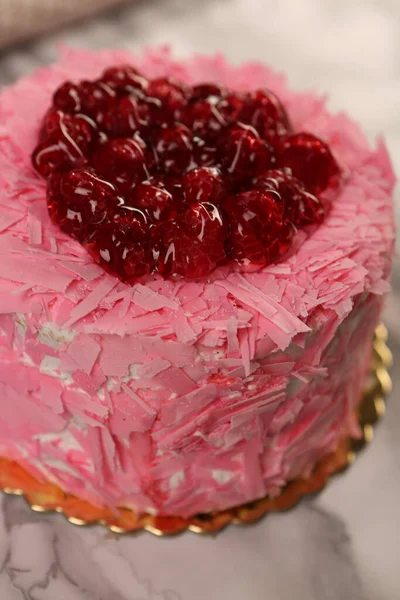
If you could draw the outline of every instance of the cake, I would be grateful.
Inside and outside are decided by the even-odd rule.
[[[290,480],[309,477],[320,460],[334,450],[344,437],[357,434],[356,412],[371,360],[372,340],[388,290],[394,245],[393,189],[394,177],[383,140],[372,150],[357,125],[343,114],[329,115],[322,99],[311,93],[289,92],[284,77],[255,62],[233,67],[222,57],[195,56],[178,62],[163,47],[135,56],[123,51],[63,50],[60,61],[20,80],[0,94],[0,408],[0,456],[13,460],[37,478],[98,506],[131,508],[137,513],[187,517],[278,495]],[[168,112],[177,110],[183,123],[169,122]],[[76,207],[89,193],[90,201],[82,211]]]

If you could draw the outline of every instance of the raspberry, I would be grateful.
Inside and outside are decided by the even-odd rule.
[[[166,182],[160,177],[156,177],[146,181],[142,182],[135,187],[131,200],[131,204],[135,207],[140,209],[144,212],[149,215],[151,221],[157,222],[169,217],[172,213],[178,209],[180,199],[178,194],[175,194],[173,190],[173,184]]]
[[[265,90],[258,90],[248,94],[245,99],[243,107],[239,115],[239,121],[252,126],[258,132],[262,139],[272,142],[281,136],[285,135],[291,131],[291,126],[287,115],[279,99],[271,92]]]
[[[35,168],[44,178],[56,172],[62,172],[77,166],[86,164],[92,138],[92,130],[88,123],[80,117],[62,113],[61,111],[50,111],[46,116],[42,128],[40,136],[42,140],[35,149],[32,155],[32,163]]]
[[[103,123],[103,127],[107,134],[114,137],[128,137],[133,135],[138,131],[144,131],[148,122],[148,107],[143,103],[139,102],[132,96],[124,96],[112,104],[107,112],[104,116]]]
[[[186,203],[208,202],[215,205],[219,205],[226,192],[223,178],[220,170],[214,167],[203,167],[190,170],[183,179],[183,186]]]
[[[206,83],[204,84],[199,84],[192,87],[192,93],[190,98],[190,102],[196,101],[200,99],[206,99],[210,97],[221,98],[228,93],[226,89],[219,85],[211,83]]]
[[[101,180],[92,169],[80,168],[61,175],[56,174],[49,179],[48,188],[48,208],[51,219],[58,224],[62,230],[82,242],[89,240],[99,225],[112,216],[118,205],[118,199],[117,192],[114,186],[108,182]]]
[[[163,248],[159,260],[159,269],[161,273],[175,273],[191,279],[208,276],[217,266],[225,261],[226,257],[224,246],[226,235],[226,228],[222,214],[214,205],[198,203],[192,205],[185,211],[166,223],[161,232],[161,239]]]
[[[325,217],[325,206],[317,196],[339,180],[340,170],[327,144],[309,133],[293,133],[287,113],[278,98],[271,92],[263,89],[247,93],[235,92],[211,81],[190,87],[167,76],[149,80],[132,65],[116,65],[108,68],[95,81],[67,81],[56,90],[39,132],[39,142],[32,154],[33,167],[48,180],[47,199],[50,217],[61,229],[84,245],[99,264],[125,282],[133,284],[137,278],[157,270],[164,276],[175,274],[190,278],[206,277],[229,258],[244,266],[263,266],[281,258],[289,249],[296,229],[319,225]]]
[[[139,209],[123,207],[118,209],[110,220],[105,220],[98,226],[94,235],[86,247],[88,251],[97,263],[104,267],[107,271],[118,276],[121,280],[131,284],[135,283],[139,277],[150,273],[154,267],[154,259],[149,224],[146,215]]]
[[[55,93],[53,99],[54,106],[58,109],[68,113],[82,113],[97,119],[99,115],[106,110],[108,105],[115,98],[115,92],[110,88],[101,82],[81,81],[79,82],[67,82],[61,85]]]
[[[119,95],[132,94],[142,96],[144,95],[148,87],[148,80],[136,69],[130,65],[118,65],[106,69],[99,80],[115,91]]]
[[[150,82],[147,91],[147,100],[149,107],[152,120],[155,123],[167,123],[175,121],[179,119],[180,112],[187,103],[189,92],[186,86],[171,78],[161,77]]]
[[[230,225],[230,233],[228,245],[229,254],[234,260],[247,266],[251,263],[260,266],[269,264],[282,257],[289,249],[295,230],[291,222],[283,220],[283,206],[279,194],[273,191],[266,191],[262,192],[255,190],[228,197],[224,205]]]
[[[102,177],[114,184],[121,194],[127,194],[132,190],[136,183],[148,178],[148,173],[146,172],[144,151],[140,144],[135,139],[130,139],[117,138],[108,141],[98,149],[93,158],[93,163],[96,170]]]
[[[303,182],[307,190],[317,194],[323,191],[338,177],[340,170],[337,163],[328,146],[324,141],[313,135],[308,133],[297,133],[286,139],[282,144],[278,158],[278,162],[279,166],[289,167],[295,176]]]
[[[201,166],[217,166],[216,149],[215,145],[208,144],[202,139],[196,137],[192,139],[193,147],[193,160],[196,165]]]
[[[192,157],[192,143],[190,131],[184,125],[176,124],[166,129],[160,129],[154,137],[152,145],[156,166],[162,172],[172,175],[181,175],[189,167]]]
[[[319,199],[312,194],[306,191],[303,183],[292,175],[291,170],[287,168],[283,170],[271,170],[262,175],[255,180],[255,188],[261,190],[273,190],[279,193],[282,199],[284,206],[285,215],[292,223],[298,227],[303,227],[315,224],[319,224],[323,221],[325,214],[325,210],[323,205]]]
[[[234,94],[229,94],[222,97],[211,95],[204,98],[202,97],[189,104],[183,114],[183,122],[193,131],[194,135],[210,142],[215,141],[229,124],[233,123],[237,117],[239,113],[243,103],[240,97]]]
[[[260,139],[256,131],[251,127],[239,124],[232,127],[220,141],[217,148],[217,155],[223,168],[227,174],[234,182],[238,183],[242,181],[246,181],[268,169],[273,163],[275,159],[272,148]]]

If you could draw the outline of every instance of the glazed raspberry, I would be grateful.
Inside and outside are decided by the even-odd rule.
[[[293,176],[291,169],[285,167],[280,169],[270,169],[266,171],[262,174],[255,178],[253,181],[255,188],[261,191],[268,190],[273,190],[280,192],[282,186],[291,184],[302,185],[300,181]]]
[[[198,99],[194,102],[189,103],[183,114],[183,121],[193,132],[197,136],[210,142],[215,141],[221,134],[228,125],[235,121],[240,111],[243,104],[242,100],[239,95],[229,94],[221,98],[213,95]]]
[[[262,139],[270,141],[274,141],[281,136],[286,135],[291,129],[288,117],[280,101],[272,92],[265,90],[258,90],[248,94],[245,99],[238,120],[253,127],[258,132]]]
[[[117,192],[114,186],[108,182],[101,180],[92,169],[82,168],[73,170],[62,175],[57,174],[49,179],[48,190],[48,208],[50,216],[54,222],[58,224],[64,232],[83,242],[91,238],[99,225],[106,220],[109,215],[113,215],[118,205],[118,199]]]
[[[195,136],[192,141],[193,145],[193,161],[195,165],[199,166],[219,166],[217,162],[216,153],[216,149],[215,145],[210,145],[204,140]]]
[[[147,98],[151,115],[152,121],[159,123],[168,123],[179,119],[181,109],[183,109],[187,102],[189,94],[187,87],[171,78],[161,77],[150,82],[147,91]]]
[[[97,227],[95,234],[86,246],[91,256],[109,272],[116,275],[122,280],[131,284],[135,283],[138,278],[151,272],[154,267],[154,261],[151,237],[148,220],[145,214],[138,209],[122,207],[118,209],[110,220],[106,220]]]
[[[239,116],[241,111],[243,107],[244,102],[243,95],[230,93],[231,94],[225,94],[219,101],[216,106],[218,111],[223,117],[225,121],[229,124],[240,120]]]
[[[67,81],[58,88],[54,94],[53,99],[53,105],[58,109],[66,112],[77,113],[81,111],[83,107],[83,101],[82,97],[83,93],[83,82],[75,81]]]
[[[130,192],[136,183],[149,177],[145,165],[145,155],[142,147],[135,139],[130,139],[116,138],[108,141],[98,149],[93,158],[93,163],[96,170],[103,178],[113,183],[121,194],[126,194]]]
[[[230,233],[228,245],[229,255],[236,261],[246,266],[250,264],[257,265],[267,265],[284,256],[290,247],[295,230],[291,223],[283,219],[283,207],[280,196],[274,191],[266,191],[262,192],[255,190],[229,197],[225,203],[225,208],[230,224]]]
[[[173,212],[178,210],[180,200],[180,196],[173,191],[173,182],[168,183],[160,177],[156,177],[140,183],[136,186],[130,200],[130,204],[135,207],[140,209],[144,212],[149,215],[150,221],[157,222],[164,220],[169,217]]]
[[[92,137],[92,132],[91,128],[85,120],[77,116],[66,115],[60,111],[52,111],[47,114],[43,124],[40,136],[42,141],[35,149],[32,156],[32,162],[34,167],[42,176],[46,177],[55,172],[61,172],[86,163]]]
[[[33,166],[48,182],[47,196],[49,214],[62,230],[79,241],[105,269],[132,285],[138,277],[158,270],[164,276],[175,274],[190,278],[205,277],[229,258],[248,268],[260,267],[282,257],[289,249],[296,228],[307,228],[308,234],[324,220],[326,201],[314,196],[339,181],[340,170],[326,143],[307,132],[293,134],[288,116],[278,98],[271,91],[236,92],[214,83],[200,83],[192,87],[168,77],[161,77],[150,81],[131,64],[108,67],[96,81],[68,81],[56,90],[51,107],[45,115],[39,135],[39,143],[32,155]]]
[[[309,225],[318,225],[323,222],[325,215],[325,210],[324,206],[318,198],[309,192],[299,189],[297,194],[292,196],[292,200],[290,208],[287,213],[289,219],[298,227],[305,227]]]
[[[185,197],[185,202],[190,204],[200,202],[207,202],[215,205],[219,205],[226,193],[223,177],[220,170],[215,167],[202,167],[191,170],[187,173],[183,179],[183,186]]]
[[[290,169],[287,168],[282,170],[271,170],[256,178],[254,184],[256,189],[263,191],[269,191],[273,190],[279,193],[282,199],[284,206],[284,213],[286,217],[298,227],[303,227],[315,224],[319,224],[323,221],[325,214],[325,210],[323,205],[319,199],[312,194],[306,191],[302,182],[293,176]]]
[[[160,255],[159,262],[159,269],[161,273],[175,273],[191,279],[208,276],[217,266],[225,261],[226,257],[224,246],[226,235],[226,228],[222,214],[214,205],[198,203],[192,205],[184,212],[178,215],[164,226],[161,231],[161,238],[163,250]]]
[[[108,68],[104,72],[99,80],[117,92],[117,94],[131,94],[143,96],[148,87],[148,80],[136,69],[130,65],[119,65]]]
[[[227,125],[226,122],[216,108],[214,98],[206,98],[201,98],[187,107],[184,111],[182,121],[193,131],[194,135],[203,139],[214,140]]]
[[[108,104],[112,101],[115,96],[115,92],[110,88],[101,82],[82,81],[78,82],[67,82],[60,86],[53,96],[53,103],[56,108],[68,113],[82,113],[97,119],[99,114],[103,113],[107,108]]]
[[[114,137],[128,137],[133,135],[138,131],[145,131],[148,121],[149,115],[148,106],[142,102],[140,102],[132,96],[125,96],[116,100],[109,109],[103,120],[103,127],[107,134]]]
[[[339,167],[328,146],[324,141],[313,135],[308,133],[296,133],[285,140],[282,144],[278,159],[279,166],[290,167],[294,175],[304,183],[308,191],[318,194],[323,191],[336,180],[339,175],[340,171]]]
[[[192,157],[192,145],[191,134],[188,128],[180,124],[176,124],[166,129],[160,129],[154,136],[152,142],[153,151],[156,165],[159,171],[172,175],[181,175],[189,167]]]
[[[76,143],[83,149],[88,150],[93,138],[93,134],[96,127],[95,123],[83,115],[72,115],[66,114],[59,110],[54,109],[50,109],[46,114],[43,120],[40,132],[40,137],[41,141],[58,136],[58,137],[63,138],[71,143]]]
[[[193,86],[190,102],[196,101],[200,99],[205,99],[211,96],[218,98],[222,98],[224,96],[228,93],[226,89],[219,85],[211,83],[206,83],[204,84],[200,84]]]
[[[225,136],[220,141],[217,148],[217,155],[225,172],[237,183],[244,181],[268,169],[273,163],[275,159],[272,148],[259,138],[258,134],[253,128],[239,124],[231,128]]]
[[[54,223],[58,225],[61,220],[65,218],[66,212],[65,204],[61,195],[60,187],[62,174],[58,173],[54,173],[48,177],[47,184],[47,205],[49,216]],[[73,235],[74,227],[72,227],[71,231],[65,232]]]

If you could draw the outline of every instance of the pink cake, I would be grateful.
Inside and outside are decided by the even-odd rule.
[[[17,461],[31,473],[97,505],[132,507],[138,513],[184,516],[221,509],[279,493],[288,481],[309,475],[319,460],[335,449],[340,439],[357,430],[355,413],[371,358],[371,343],[389,285],[394,242],[393,194],[394,178],[383,140],[372,151],[359,128],[343,114],[329,115],[322,100],[312,94],[291,93],[283,77],[254,62],[233,68],[221,57],[196,57],[177,63],[164,48],[136,57],[121,51],[64,51],[60,62],[23,79],[0,95],[0,361],[0,455]],[[109,65],[129,62],[149,77],[173,76],[186,83],[215,82],[240,92],[266,87],[278,96],[288,112],[295,132],[308,131],[326,140],[341,170],[340,185],[319,195],[326,215],[317,228],[298,227],[287,255],[280,250],[257,268],[236,261],[215,259],[211,272],[186,275],[178,268],[168,276],[153,269],[136,279],[121,276],[116,267],[105,272],[103,260],[51,221],[46,204],[46,183],[32,168],[31,155],[38,142],[38,131],[55,90],[67,79],[95,79]]]

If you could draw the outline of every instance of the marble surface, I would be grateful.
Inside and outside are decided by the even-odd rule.
[[[230,527],[215,538],[187,534],[173,539],[159,539],[148,534],[118,537],[98,527],[76,529],[58,515],[32,514],[22,499],[0,496],[0,600],[204,600],[240,600],[398,600],[400,596],[400,365],[400,266],[397,262],[385,317],[397,365],[393,370],[394,388],[385,419],[376,432],[376,439],[346,474],[336,478],[319,496],[304,501],[291,512],[271,516],[255,526],[244,528]],[[236,61],[251,57],[265,60],[288,72],[293,87],[315,88],[331,96],[330,107],[348,110],[360,120],[371,139],[379,132],[385,133],[396,170],[400,174],[400,4],[395,0],[204,0],[142,0],[91,21],[24,45],[0,52],[0,84],[9,83],[36,66],[56,58],[56,42],[97,47],[117,45],[136,49],[144,44],[171,43],[179,55],[194,51],[211,52],[220,49]]]

